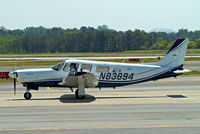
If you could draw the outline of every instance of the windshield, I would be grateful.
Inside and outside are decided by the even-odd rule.
[[[61,62],[53,66],[52,69],[57,70],[55,71],[60,71],[62,68],[65,62],[64,60],[63,62]]]

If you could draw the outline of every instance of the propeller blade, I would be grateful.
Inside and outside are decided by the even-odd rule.
[[[14,95],[16,95],[16,78],[14,78]]]

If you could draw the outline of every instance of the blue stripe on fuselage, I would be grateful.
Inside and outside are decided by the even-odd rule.
[[[105,81],[101,81],[98,83],[98,87],[114,87],[125,86],[127,85],[139,83],[148,81],[161,79],[171,77],[175,77],[179,75],[182,75],[180,74],[176,74],[172,72],[176,70],[181,70],[183,69],[183,65],[180,66],[175,68],[164,72],[159,73],[161,74],[156,74],[152,76],[147,77],[137,80],[139,79],[130,81],[119,82],[115,82],[109,81],[111,82]]]
[[[161,79],[170,77],[174,77],[179,75],[181,74],[174,74],[174,73],[170,71],[165,73],[164,73],[157,76],[151,78],[143,79],[135,81],[129,82],[112,82],[114,83],[110,82],[109,83],[101,81],[99,82],[97,87],[114,87],[125,86],[127,85],[139,83],[148,81]]]
[[[56,80],[54,81],[50,81],[36,82],[27,82],[22,84],[28,85],[32,85],[40,87],[61,87],[63,86],[57,84],[63,81],[61,80]]]
[[[181,70],[183,69],[183,65],[180,66],[175,68],[174,69],[159,73],[160,74],[155,74],[155,75],[143,78],[138,80],[137,78],[137,80],[127,81],[119,81],[121,82],[115,81],[99,81],[98,85],[96,86],[99,87],[115,87],[128,85],[133,84],[144,82],[148,81],[161,79],[170,77],[174,77],[179,75],[181,74],[176,74],[172,72],[176,70]],[[58,85],[58,84],[63,81],[59,79],[59,80],[50,81],[36,82],[27,82],[22,84],[28,85],[32,85],[40,87],[64,87],[60,85]]]

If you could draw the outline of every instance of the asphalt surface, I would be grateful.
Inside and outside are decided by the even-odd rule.
[[[82,100],[76,100],[73,93],[68,90],[63,88],[59,89],[55,88],[50,89],[42,88],[38,91],[32,91],[33,98],[27,101],[23,99],[23,94],[25,90],[19,83],[17,86],[17,95],[13,96],[13,87],[12,83],[0,84],[0,134],[22,134],[26,133],[51,134],[55,133],[60,134],[66,133],[73,134],[81,133],[82,134],[99,133],[120,134],[124,133],[127,134],[167,134],[171,133],[182,134],[199,134],[200,130],[200,76],[188,76],[186,77],[180,77],[176,79],[173,78],[161,80],[154,82],[150,82],[122,87],[114,89],[110,88],[105,89],[103,88],[101,92],[97,89],[87,89],[86,93],[87,93],[86,99]]]
[[[200,70],[200,61],[185,61],[184,63],[184,67],[191,70],[198,71]]]

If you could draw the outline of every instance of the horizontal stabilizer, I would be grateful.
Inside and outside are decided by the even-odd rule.
[[[188,69],[184,69],[182,70],[177,70],[172,72],[176,74],[181,74],[193,71]]]

